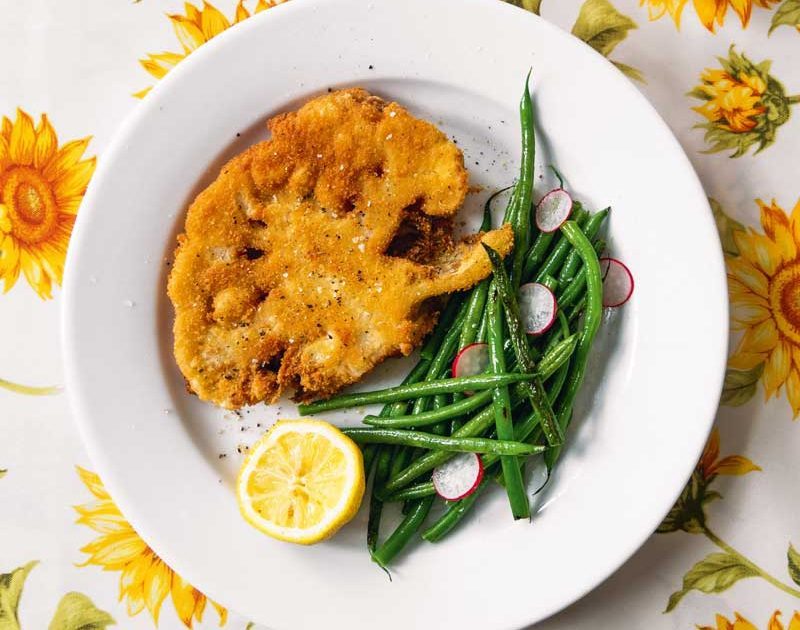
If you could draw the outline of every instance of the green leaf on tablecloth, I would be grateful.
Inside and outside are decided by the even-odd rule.
[[[682,588],[670,596],[665,612],[671,612],[689,591],[696,590],[707,594],[723,592],[741,579],[758,576],[757,571],[732,554],[717,552],[709,555],[692,567],[684,576]]]
[[[721,242],[723,251],[727,254],[733,256],[738,256],[740,252],[736,244],[733,236],[734,232],[741,231],[746,231],[745,226],[725,213],[717,200],[710,198],[708,200],[714,217]]]
[[[117,624],[110,614],[97,608],[88,596],[77,592],[70,592],[65,595],[59,603],[54,616],[49,626],[49,630],[105,630],[108,626]]]
[[[629,30],[637,28],[636,23],[630,18],[622,14],[607,0],[586,0],[582,6],[571,33],[579,38],[605,57],[609,56],[618,44],[626,38]]]
[[[20,630],[20,626],[17,615],[17,611],[25,580],[30,572],[38,563],[38,561],[31,561],[25,565],[16,569],[10,573],[4,574],[0,574],[0,630]]]
[[[782,25],[794,26],[800,28],[800,0],[785,0],[777,9],[773,14],[769,34],[770,34],[778,27]]]
[[[7,470],[5,469],[0,469],[0,478],[4,477],[7,473]]]
[[[764,369],[764,363],[761,363],[750,369],[746,370],[737,370],[730,368],[726,369],[722,394],[720,404],[728,406],[740,406],[748,402],[756,392],[757,384],[763,373]]]
[[[630,30],[638,28],[636,23],[629,17],[621,13],[607,0],[586,0],[581,7],[575,23],[572,29],[572,33],[605,57],[609,57],[618,44],[625,40]],[[646,81],[639,70],[623,63],[611,60],[614,65],[630,78],[642,82]]]
[[[621,62],[616,61],[612,61],[613,64],[630,79],[643,83],[647,83],[646,79],[645,79],[643,74],[637,69]]]
[[[504,0],[509,3],[513,4],[538,15],[540,14],[540,8],[542,0]]]
[[[788,564],[788,571],[793,582],[799,586],[800,586],[800,555],[790,542],[787,554]]]

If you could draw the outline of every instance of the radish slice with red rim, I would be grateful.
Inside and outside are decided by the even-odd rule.
[[[600,258],[600,263],[603,280],[603,307],[619,307],[626,303],[630,298],[634,289],[634,279],[632,273],[626,265],[617,259],[608,257]]]
[[[527,333],[533,335],[539,335],[547,331],[555,321],[557,313],[557,304],[554,292],[542,283],[526,283],[519,287],[519,302],[521,319]]]
[[[461,499],[473,493],[478,487],[483,477],[484,470],[482,461],[476,453],[460,453],[434,469],[432,475],[432,480],[436,493],[443,498],[450,501]]]
[[[473,343],[463,348],[455,357],[452,364],[452,375],[456,378],[472,376],[476,376],[485,373],[489,365],[489,359],[488,344],[484,343]]]
[[[556,231],[570,216],[573,208],[573,200],[567,191],[562,188],[557,188],[546,194],[539,202],[536,208],[535,218],[536,224],[540,231],[547,233]]]

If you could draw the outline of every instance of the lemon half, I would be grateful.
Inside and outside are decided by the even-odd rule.
[[[330,537],[357,514],[364,492],[365,480],[362,453],[355,443],[338,429],[326,422],[315,420],[283,420],[276,423],[251,449],[241,468],[237,482],[237,499],[241,513],[248,522],[261,531],[277,539],[302,544],[312,544]]]

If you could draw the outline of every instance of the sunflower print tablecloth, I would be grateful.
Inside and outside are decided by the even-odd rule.
[[[519,10],[537,12],[603,54],[634,82],[659,110],[682,144],[704,183],[726,256],[732,327],[729,362],[716,426],[683,493],[647,544],[604,585],[539,628],[656,628],[738,630],[800,630],[800,510],[796,502],[800,466],[800,311],[800,114],[794,111],[800,103],[800,0],[516,0]],[[254,628],[253,624],[205,596],[163,562],[137,534],[94,473],[78,437],[62,389],[58,304],[65,256],[84,192],[116,127],[158,80],[209,39],[279,2],[272,0],[213,1],[131,0],[0,0],[0,323],[0,630],[138,628]],[[598,517],[613,522],[613,511],[636,508],[615,503],[614,488],[608,488],[609,513]],[[680,393],[680,373],[669,387]]]

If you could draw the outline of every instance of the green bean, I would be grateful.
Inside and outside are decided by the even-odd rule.
[[[443,379],[366,392],[342,395],[326,400],[297,406],[299,413],[304,416],[332,410],[357,407],[372,404],[393,402],[412,399],[423,396],[490,389],[499,386],[506,385],[535,378],[536,374],[488,374],[466,377]]]
[[[574,400],[583,381],[590,350],[600,324],[602,315],[602,278],[598,258],[592,244],[574,222],[568,221],[561,226],[561,231],[579,253],[583,261],[586,274],[587,289],[586,294],[586,306],[583,323],[578,343],[571,364],[570,372],[565,387],[559,399],[560,408],[559,419],[562,430],[565,430],[570,417]],[[550,471],[561,453],[561,448],[554,448],[544,457]]]
[[[492,390],[486,390],[446,406],[416,415],[407,415],[392,417],[383,417],[372,415],[368,415],[363,418],[363,422],[368,425],[377,427],[394,428],[422,427],[465,415],[488,404],[492,398]]]
[[[585,293],[586,279],[584,269],[580,268],[572,280],[557,299],[559,308],[563,309],[569,306]],[[593,244],[595,251],[599,257],[605,249],[606,245],[606,241],[599,239]]]
[[[490,280],[486,278],[479,283],[473,290],[467,303],[465,319],[461,329],[457,347],[459,350],[473,343],[477,338],[480,327],[482,315],[484,311]]]
[[[427,426],[443,421],[460,417],[489,403],[492,398],[492,390],[486,390],[448,405],[416,415],[384,416],[368,415],[363,418],[364,423],[371,426],[389,428],[403,428]],[[542,380],[546,380],[567,361],[576,347],[578,335],[574,334],[552,345],[541,359],[537,367],[536,372]],[[516,369],[513,363],[508,369]]]
[[[452,503],[444,514],[423,534],[423,538],[432,542],[440,540],[456,526],[473,506],[477,498],[471,498],[480,492],[491,477],[489,472],[499,460],[499,456],[492,454],[486,454],[481,457],[485,472],[480,486],[474,493],[463,499]],[[532,412],[514,427],[514,438],[520,441],[529,441],[535,444],[541,433],[538,416]],[[548,398],[554,403],[563,385],[569,367],[566,363],[559,370],[548,391]],[[399,496],[405,493],[418,497],[436,493],[432,482],[421,483],[395,493]],[[393,496],[386,500],[394,500]],[[502,476],[502,470],[497,473]]]
[[[471,494],[464,498],[450,504],[444,514],[430,527],[422,533],[422,538],[430,542],[437,542],[443,538],[462,520],[464,516],[471,508],[477,500],[479,496],[488,484],[490,477],[486,476]]]
[[[497,453],[503,455],[525,455],[542,452],[545,448],[512,441],[498,440],[476,437],[463,437],[441,436],[430,433],[398,429],[386,429],[366,427],[342,428],[343,433],[358,443],[363,444],[375,443],[380,444],[392,444],[422,448],[431,450],[451,452]],[[393,489],[387,486],[387,490]]]
[[[411,460],[412,453],[412,449],[400,445],[396,445],[392,455],[391,464],[389,475],[391,477],[398,473],[406,467],[407,467]]]
[[[530,382],[529,397],[532,407],[541,417],[542,425],[549,444],[552,446],[563,442],[563,434],[560,430],[552,408],[547,399],[542,378],[535,371],[535,362],[530,352],[527,338],[522,325],[515,293],[513,292],[510,281],[498,253],[484,245],[492,264],[494,275],[494,282],[497,286],[498,294],[503,304],[511,342],[520,371],[536,375]]]
[[[389,470],[391,455],[389,449],[383,448],[377,457],[376,467],[373,479],[372,492],[370,500],[369,512],[367,530],[367,545],[370,552],[374,551],[377,545],[383,502],[379,497],[379,493],[382,489],[385,482],[389,476]]]
[[[569,282],[574,278],[578,270],[581,260],[577,251],[573,249],[568,256],[562,268],[558,278],[561,283]],[[582,229],[587,238],[591,240],[595,238],[610,211],[610,208],[606,208],[592,215],[591,215]]]
[[[506,369],[502,344],[503,334],[503,327],[500,311],[500,302],[496,288],[490,290],[487,307],[489,322],[488,330],[489,358],[491,372],[500,373]],[[523,479],[516,457],[506,456],[501,458],[501,463],[505,477],[508,481],[506,489],[513,517],[517,519],[530,517],[530,511]],[[509,441],[513,439],[513,422],[511,408],[510,395],[507,387],[498,387],[493,390],[493,407],[497,437],[503,441]],[[495,280],[497,280],[497,270],[495,270]]]
[[[484,309],[484,313],[481,319],[480,324],[477,331],[475,341],[477,343],[485,343],[487,336],[487,329],[488,321]],[[488,294],[488,287],[487,292]]]
[[[515,287],[519,286],[526,254],[530,246],[531,230],[530,213],[533,183],[533,170],[535,154],[535,140],[532,105],[529,89],[529,72],[519,107],[520,122],[522,141],[520,173],[517,186],[518,194],[515,214],[513,223],[515,236],[515,243],[513,256],[512,275]]]
[[[555,275],[561,267],[572,248],[571,242],[564,238],[560,238],[556,244],[550,252],[547,258],[535,274],[534,281],[539,282],[548,275]],[[581,227],[585,224],[590,216],[588,212],[582,209],[577,209],[573,211],[573,219],[570,219]]]
[[[380,566],[385,569],[396,556],[410,541],[424,522],[433,503],[434,497],[430,496],[418,501],[406,515],[401,523],[380,547],[372,553],[372,559]]]
[[[441,451],[427,453],[414,462],[407,468],[388,480],[385,486],[386,491],[396,491],[420,476],[432,470],[452,457],[452,453]],[[452,437],[469,437],[481,435],[494,423],[494,413],[492,407],[487,407],[465,422],[462,426],[452,433]],[[517,384],[512,395],[512,411],[522,403],[524,395]]]
[[[381,497],[384,502],[391,502],[406,501],[420,498],[431,495],[436,493],[435,488],[432,481],[426,481],[392,493],[385,494]]]
[[[550,348],[547,351],[540,361],[537,367],[537,372],[542,380],[546,380],[564,364],[568,361],[570,357],[573,353],[578,343],[578,334],[573,334],[562,340],[557,342]]]
[[[526,256],[526,260],[523,269],[523,277],[530,277],[543,260],[553,240],[557,235],[556,231],[552,232],[540,232],[537,236],[532,246]]]
[[[363,462],[363,467],[365,472],[365,476],[369,476],[372,466],[380,447],[376,445],[367,445],[363,450],[362,454]]]
[[[559,284],[559,280],[548,274],[541,279],[541,283],[553,292],[555,292]]]
[[[413,369],[407,375],[400,384],[403,385],[408,385],[417,383],[423,380],[430,364],[430,360],[420,359]],[[388,403],[382,408],[380,415],[384,416],[405,414],[408,404],[405,400],[400,402]]]

